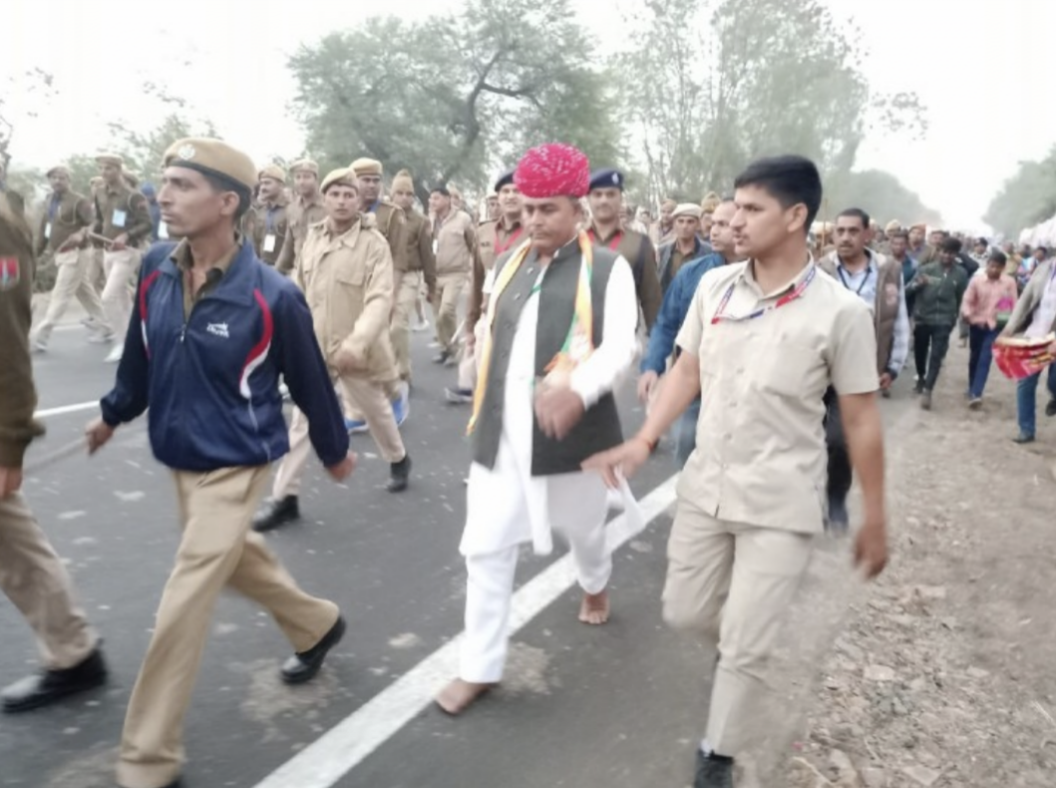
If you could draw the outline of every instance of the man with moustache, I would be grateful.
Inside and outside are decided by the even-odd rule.
[[[289,203],[286,209],[286,234],[282,241],[280,252],[275,264],[275,269],[288,276],[294,267],[310,226],[324,219],[326,214],[319,188],[319,169],[317,163],[309,159],[302,159],[293,163],[290,168],[294,181],[295,199]]]
[[[592,221],[587,233],[593,244],[614,251],[630,263],[635,283],[637,296],[647,330],[651,330],[660,307],[662,295],[657,269],[656,252],[649,238],[644,234],[621,227],[620,218],[625,180],[622,172],[614,169],[602,169],[594,172],[590,181],[589,202]]]
[[[258,203],[248,215],[247,232],[262,262],[274,266],[280,258],[287,231],[287,201],[285,192],[286,182],[286,171],[274,163],[263,168],[258,175]]]
[[[390,334],[400,378],[408,384],[411,380],[410,339],[410,317],[424,280],[427,295],[431,299],[436,291],[436,261],[433,253],[431,228],[428,218],[414,208],[415,193],[413,180],[408,170],[401,170],[394,178],[391,191],[393,203],[403,211],[405,219],[404,229],[406,270],[401,272],[394,269],[394,291],[395,297]]]

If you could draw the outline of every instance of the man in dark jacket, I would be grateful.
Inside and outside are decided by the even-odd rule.
[[[957,321],[968,278],[962,267],[957,265],[961,244],[955,239],[948,239],[943,242],[938,262],[922,265],[906,289],[916,294],[915,310],[914,349],[917,377],[916,392],[922,395],[921,407],[929,411],[932,403],[932,393],[949,346],[950,335]]]
[[[281,374],[295,403],[309,417],[311,441],[332,478],[341,481],[354,470],[341,411],[313,330],[312,319],[304,297],[292,282],[261,262],[235,229],[249,205],[257,173],[251,158],[216,139],[184,139],[174,144],[164,156],[164,178],[159,197],[163,220],[184,240],[178,245],[156,245],[144,260],[116,385],[101,403],[102,417],[88,427],[89,451],[95,452],[111,438],[116,427],[141,415],[149,407],[149,433],[154,456],[173,471],[183,534],[174,569],[163,592],[150,645],[131,698],[122,738],[117,780],[125,788],[161,788],[178,784],[182,758],[182,723],[209,630],[212,611],[222,589],[227,585],[266,607],[296,651],[281,669],[281,679],[290,684],[311,680],[345,630],[336,604],[310,596],[300,589],[249,525],[269,479],[269,465],[289,450],[278,385]]]

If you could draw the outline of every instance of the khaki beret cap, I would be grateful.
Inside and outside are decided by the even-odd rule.
[[[700,206],[692,203],[684,203],[677,205],[671,217],[676,218],[682,216],[687,216],[700,220],[702,211]]]
[[[70,176],[70,172],[68,168],[64,165],[57,165],[50,168],[46,173],[46,177],[52,177],[53,175],[64,174],[67,176]]]
[[[261,169],[258,174],[258,179],[261,179],[265,177],[271,178],[282,183],[286,183],[286,173],[284,169],[274,164],[270,164]]]
[[[413,192],[414,188],[412,176],[408,170],[405,169],[398,172],[394,178],[391,189],[392,192],[401,191],[408,191]]]
[[[251,191],[257,183],[257,168],[250,157],[219,139],[207,138],[185,138],[172,144],[163,156],[163,167],[177,166],[190,168],[211,176],[218,177]]]
[[[350,163],[349,168],[357,178],[367,175],[374,175],[379,176],[383,175],[383,167],[380,161],[368,158],[360,158]]]
[[[291,173],[295,173],[299,171],[308,171],[318,176],[319,174],[319,166],[315,161],[306,158],[295,161],[289,168]]]
[[[671,208],[673,211],[677,206],[677,202],[673,199],[669,198],[664,200],[661,204],[662,208]]]
[[[117,154],[111,153],[103,153],[95,156],[95,161],[100,164],[111,164],[119,167],[123,167],[124,163],[123,157]]]
[[[885,227],[885,232],[896,232],[901,230],[901,223],[897,220],[890,220]]]
[[[339,168],[328,173],[323,180],[321,186],[321,192],[325,194],[329,187],[337,184],[354,187],[358,189],[355,173],[349,168]]]
[[[918,222],[910,226],[910,229],[919,229],[922,231],[927,231],[927,224],[924,222]]]

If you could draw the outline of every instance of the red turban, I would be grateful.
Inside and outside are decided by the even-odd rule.
[[[589,193],[590,173],[588,157],[574,146],[552,143],[530,149],[521,159],[514,174],[514,182],[520,192],[528,198],[543,198],[559,196],[582,197]]]

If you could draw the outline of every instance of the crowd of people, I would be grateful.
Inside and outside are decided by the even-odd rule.
[[[823,187],[815,164],[796,155],[761,159],[702,202],[666,200],[656,220],[629,207],[620,169],[596,168],[573,146],[550,143],[527,151],[513,170],[497,175],[477,221],[451,184],[432,184],[422,205],[411,173],[400,171],[388,183],[382,162],[363,157],[324,175],[311,159],[261,167],[223,140],[176,141],[165,155],[159,190],[138,186],[116,154],[99,155],[100,176],[87,196],[73,192],[65,166],[48,171],[51,190],[34,231],[13,194],[0,199],[0,337],[4,383],[0,404],[0,534],[0,585],[36,631],[44,657],[44,671],[3,691],[3,710],[22,712],[101,685],[107,676],[99,639],[76,604],[69,577],[20,494],[22,454],[37,434],[30,351],[46,352],[51,333],[74,297],[85,307],[87,340],[111,344],[116,380],[86,434],[90,453],[106,445],[118,427],[147,413],[153,453],[175,476],[182,538],[125,720],[117,776],[121,788],[165,788],[181,781],[183,722],[217,596],[228,585],[267,608],[294,649],[279,673],[290,684],[312,680],[347,627],[337,605],[301,590],[258,534],[300,518],[299,486],[312,449],[336,481],[355,472],[348,434],[367,430],[391,469],[388,490],[400,494],[412,484],[410,455],[401,434],[414,381],[409,338],[431,304],[437,364],[452,370],[446,400],[467,407],[471,443],[462,552],[468,574],[460,673],[435,698],[442,711],[458,716],[503,679],[515,571],[521,544],[548,555],[556,530],[568,539],[582,595],[578,619],[591,627],[608,622],[612,565],[604,528],[613,500],[671,429],[680,476],[663,613],[670,625],[712,636],[719,648],[706,733],[696,753],[695,788],[733,788],[736,762],[756,736],[767,659],[819,532],[849,530],[848,494],[856,474],[865,504],[853,554],[868,578],[881,573],[887,560],[882,431],[877,396],[887,397],[912,353],[921,407],[929,409],[953,331],[971,348],[965,389],[969,408],[981,408],[995,341],[1003,334],[1047,338],[1056,322],[1056,276],[1046,251],[1004,248],[921,226],[879,225],[863,210],[848,206],[830,223],[817,221]],[[625,440],[613,393],[634,365],[646,422]],[[30,282],[36,261],[51,256],[57,282],[44,316],[31,328]],[[1034,400],[1039,373],[1019,382],[1019,443],[1035,437]],[[287,424],[283,396],[294,402]]]

